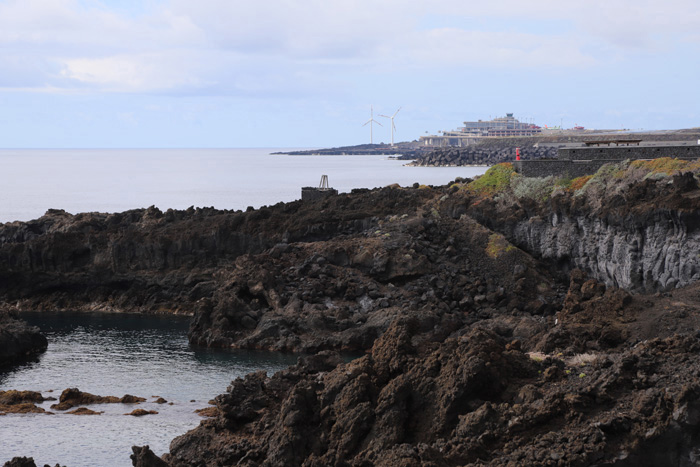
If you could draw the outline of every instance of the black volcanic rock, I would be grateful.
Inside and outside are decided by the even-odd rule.
[[[215,398],[219,416],[202,422],[198,428],[174,440],[164,460],[171,466],[196,465],[205,455],[207,465],[413,465],[577,465],[691,465],[699,438],[695,426],[700,386],[695,375],[700,369],[699,358],[688,358],[700,349],[698,335],[678,335],[645,341],[639,345],[569,357],[523,353],[519,343],[477,324],[446,340],[422,339],[421,324],[411,318],[396,321],[375,343],[371,353],[350,363],[334,366],[328,354],[314,358],[329,362],[320,366],[311,358],[268,378],[263,371],[235,380],[225,394]],[[622,302],[618,311],[606,315],[612,326],[626,326],[632,334],[635,327],[614,316],[631,305]],[[576,332],[576,325],[570,329],[542,331],[544,337],[555,332]],[[591,344],[595,336],[577,335]],[[568,307],[581,299],[570,297]],[[572,294],[580,284],[575,280]]]
[[[31,326],[20,320],[14,315],[8,312],[0,312],[0,366],[4,366],[14,364],[42,352],[47,348],[48,342],[37,327]]]
[[[16,457],[8,461],[4,465],[4,467],[37,467],[35,463],[33,458],[29,457],[30,458],[24,457]],[[45,464],[44,467],[52,467],[47,464]],[[55,467],[62,467],[58,464],[56,464]]]
[[[503,165],[474,185],[461,179],[448,186],[389,187],[352,193],[309,203],[286,203],[244,213],[208,209],[161,212],[153,208],[112,215],[50,213],[38,221],[0,226],[0,299],[6,308],[110,308],[149,312],[192,312],[189,340],[198,345],[303,352],[298,364],[271,376],[262,371],[233,381],[201,426],[175,439],[161,460],[144,448],[134,449],[134,461],[147,465],[427,465],[630,465],[694,465],[697,456],[700,377],[700,281],[700,191],[697,172],[668,176],[637,165],[607,167],[595,176],[573,180],[524,179]],[[346,364],[338,352],[354,351],[362,356]]]
[[[515,146],[496,146],[492,147],[476,145],[459,148],[457,147],[439,148],[410,158],[415,160],[409,165],[420,166],[467,166],[471,165],[484,166],[489,166],[505,162],[512,162],[516,160]],[[547,158],[556,158],[558,154],[558,148],[552,146],[542,147],[535,147],[531,144],[520,148],[523,160],[527,160]],[[400,159],[409,159],[403,157]]]
[[[145,446],[141,447],[133,446],[132,449],[133,453],[130,457],[132,461],[132,465],[135,467],[167,467],[168,464],[162,460],[157,456],[150,450],[149,446]]]
[[[24,457],[16,457],[11,460],[5,463],[3,467],[36,467],[36,465],[33,458],[29,457],[30,458]]]

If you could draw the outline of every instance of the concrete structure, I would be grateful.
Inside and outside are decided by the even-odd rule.
[[[302,187],[301,192],[301,197],[302,201],[312,201],[325,198],[330,196],[334,196],[338,195],[338,191],[330,187],[329,188],[328,175],[322,175],[319,187]]]
[[[512,113],[507,113],[505,117],[501,117],[486,121],[481,120],[469,122],[464,122],[464,127],[451,131],[442,132],[442,136],[434,135],[422,136],[419,141],[428,146],[436,146],[440,147],[449,146],[463,147],[477,142],[484,138],[495,137],[515,137],[532,136],[541,133],[542,129],[536,125],[519,121],[518,119],[514,118]]]
[[[627,160],[649,160],[664,157],[692,160],[700,158],[700,145],[658,146],[640,146],[638,140],[612,140],[593,142],[587,146],[563,148],[558,150],[558,159],[522,160],[513,162],[514,167],[517,172],[528,177],[565,176],[572,178],[593,174],[603,165],[609,163],[617,163]]]

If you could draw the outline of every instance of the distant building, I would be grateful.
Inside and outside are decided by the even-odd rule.
[[[464,122],[464,127],[451,131],[445,131],[440,135],[432,135],[422,136],[420,140],[424,145],[441,147],[446,146],[455,146],[460,147],[475,143],[484,138],[495,137],[520,137],[533,136],[542,132],[542,130],[540,126],[534,124],[522,122],[513,117],[513,113],[507,113],[505,117],[499,117],[492,120],[485,121],[481,120],[470,122]]]

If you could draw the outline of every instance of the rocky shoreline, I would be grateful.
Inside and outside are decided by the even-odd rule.
[[[154,208],[111,214],[68,214],[56,210],[33,222],[0,225],[0,302],[5,309],[110,309],[151,313],[193,313],[189,339],[196,345],[261,349],[305,353],[297,365],[269,377],[259,372],[233,382],[198,428],[174,440],[168,454],[159,459],[147,447],[134,448],[133,465],[617,465],[696,465],[698,395],[700,391],[700,282],[700,208],[699,167],[685,161],[658,160],[605,167],[594,176],[574,180],[528,179],[516,175],[509,164],[497,165],[477,180],[459,180],[442,187],[391,187],[358,191],[309,203],[285,203],[245,213],[207,209],[162,212]],[[337,352],[358,352],[365,355],[345,364]]]
[[[315,149],[284,152],[277,152],[272,154],[283,154],[295,156],[324,155],[400,155],[407,158],[414,158],[432,150],[415,142],[410,143],[399,143],[394,146],[383,144],[369,144],[341,147]]]

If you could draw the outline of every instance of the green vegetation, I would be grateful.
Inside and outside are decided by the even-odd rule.
[[[467,185],[467,189],[481,195],[491,195],[503,190],[509,186],[511,179],[516,173],[512,163],[502,163],[493,166],[487,170],[485,174]]]
[[[700,167],[700,161],[691,161],[679,159],[674,159],[666,157],[650,160],[637,160],[630,163],[630,168],[642,169],[653,174],[663,174],[670,175],[677,172],[684,171],[697,171]]]
[[[584,176],[578,177],[572,180],[571,181],[569,186],[568,187],[569,190],[574,192],[580,190],[592,177],[592,175],[588,175]]]
[[[554,176],[549,176],[544,178],[522,177],[513,177],[511,185],[514,196],[519,199],[528,198],[538,201],[546,201],[550,197],[555,186]]]
[[[682,171],[693,171],[700,180],[700,161],[665,158],[651,160],[624,161],[616,164],[604,164],[595,174],[578,177],[573,179],[566,177],[523,177],[515,171],[512,163],[501,163],[490,168],[485,174],[468,184],[463,185],[459,188],[482,197],[472,202],[475,207],[484,199],[492,196],[496,202],[507,202],[511,197],[517,199],[531,199],[540,203],[548,201],[553,197],[573,193],[576,197],[584,195],[596,199],[600,199],[607,194],[618,193],[627,186],[648,179],[662,179]],[[454,183],[451,188],[456,189],[458,185]]]
[[[509,243],[502,235],[497,233],[494,233],[489,236],[489,241],[486,248],[486,252],[489,257],[496,259],[503,254],[511,251],[516,250],[516,247]]]
[[[572,180],[570,177],[566,176],[560,178],[556,180],[555,185],[555,187],[560,187],[566,189],[567,189],[571,186]]]

